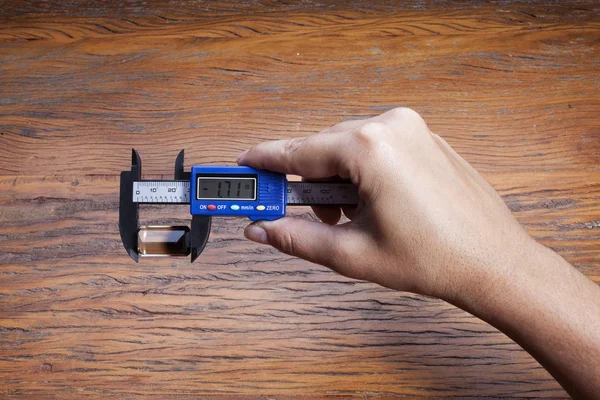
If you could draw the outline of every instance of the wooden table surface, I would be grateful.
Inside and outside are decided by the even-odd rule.
[[[543,244],[550,246],[596,282],[600,282],[600,9],[597,2],[477,3],[447,1],[331,1],[124,1],[3,1],[0,7],[0,397],[77,398],[86,395],[127,398],[147,397],[236,396],[240,398],[311,396],[339,396],[425,398],[566,398],[565,392],[537,362],[499,331],[443,301],[385,289],[373,284],[343,278],[328,270],[242,239],[245,219],[214,219],[212,236],[201,258],[193,265],[186,259],[153,259],[134,264],[121,245],[118,230],[119,171],[129,169],[132,146],[141,152],[145,177],[170,178],[176,153],[185,148],[188,164],[231,164],[239,152],[260,141],[309,135],[337,122],[373,116],[399,105],[413,108],[496,187],[526,229]],[[190,219],[185,207],[154,207],[142,209],[142,222],[185,223]],[[306,209],[295,209],[295,214],[311,217]]]

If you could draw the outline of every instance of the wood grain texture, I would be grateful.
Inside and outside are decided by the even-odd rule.
[[[454,1],[369,2],[189,1],[6,1],[0,7],[0,397],[79,398],[86,396],[141,398],[221,397],[241,398],[310,396],[316,398],[337,396],[425,398],[566,398],[565,392],[531,357],[496,329],[439,300],[388,290],[369,283],[345,279],[328,270],[243,240],[244,220],[216,219],[208,246],[196,264],[175,258],[133,263],[122,248],[117,229],[118,173],[129,168],[131,146],[141,151],[145,176],[169,177],[176,152],[185,148],[188,163],[231,163],[239,152],[262,140],[308,135],[343,120],[369,117],[401,105],[415,109],[498,189],[517,218],[534,237],[557,251],[596,282],[600,280],[600,10],[595,2],[518,2],[477,3]],[[186,208],[145,206],[141,215],[143,222],[185,223],[189,218]],[[314,218],[303,208],[293,209],[299,217]]]

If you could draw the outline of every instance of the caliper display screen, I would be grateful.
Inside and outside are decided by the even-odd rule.
[[[205,176],[197,175],[197,188],[196,199],[201,200],[248,200],[252,201],[256,200],[256,177],[238,177],[216,176]]]

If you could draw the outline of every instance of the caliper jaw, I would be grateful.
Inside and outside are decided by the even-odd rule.
[[[140,247],[138,242],[140,229],[139,218],[139,204],[133,201],[133,186],[135,181],[141,181],[141,160],[139,155],[135,149],[132,149],[132,155],[131,170],[121,172],[120,185],[119,220],[119,229],[122,242],[127,252],[134,261],[138,262],[140,255]],[[192,216],[191,229],[186,229],[185,235],[182,239],[187,247],[185,255],[191,254],[191,262],[194,262],[202,252],[208,240],[211,227],[211,217],[201,216]],[[174,173],[175,180],[190,180],[190,172],[184,172],[184,151],[182,150],[178,155],[175,162]]]
[[[138,204],[133,202],[133,182],[141,180],[141,160],[138,153],[132,148],[132,152],[131,171],[121,171],[120,186],[119,219],[119,229],[122,243],[130,256],[134,261],[138,262],[139,257],[137,239],[139,228],[139,208]]]

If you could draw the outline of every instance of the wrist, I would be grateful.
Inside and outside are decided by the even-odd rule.
[[[589,371],[597,371],[600,366],[600,319],[600,291],[595,283],[588,279],[559,255],[547,248],[536,243],[521,253],[520,257],[501,273],[483,279],[478,290],[468,289],[448,301],[489,323],[518,343],[547,369],[574,397],[591,398],[600,388],[600,383],[589,382]]]
[[[525,293],[530,285],[538,279],[534,276],[544,272],[539,267],[547,264],[554,253],[531,238],[528,239],[517,247],[504,249],[500,257],[491,257],[483,264],[470,266],[465,278],[459,281],[453,290],[449,291],[442,299],[492,324],[507,303],[516,303],[521,301],[521,294]]]

